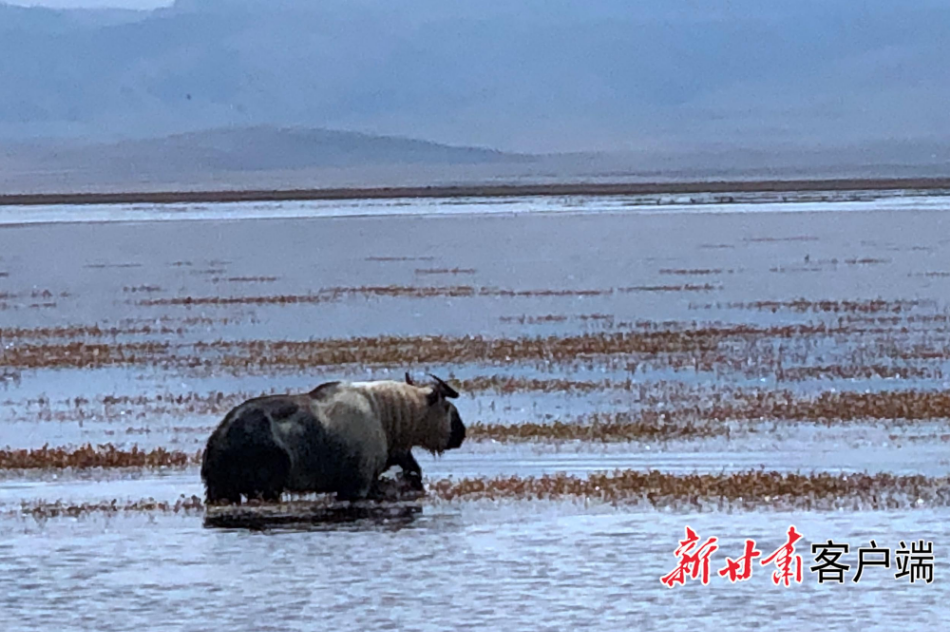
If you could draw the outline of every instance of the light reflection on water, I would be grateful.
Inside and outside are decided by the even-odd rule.
[[[375,199],[214,203],[208,204],[120,204],[0,206],[0,225],[34,223],[160,221],[318,218],[380,216],[406,216],[535,213],[586,213],[621,212],[660,213],[811,212],[828,210],[832,203],[838,211],[864,211],[880,209],[908,209],[943,208],[947,203],[947,191],[931,191],[883,190],[876,191],[790,192],[776,193],[733,193],[734,202],[719,202],[729,194],[649,195],[600,195],[433,198]]]
[[[946,511],[787,514],[768,512],[694,515],[646,511],[634,513],[554,503],[485,503],[430,507],[416,520],[381,525],[372,521],[327,528],[256,532],[202,528],[200,517],[93,517],[37,523],[30,519],[0,522],[0,624],[5,631],[56,629],[313,629],[515,629],[701,629],[716,627],[751,630],[784,622],[799,627],[894,629],[897,625],[938,625],[949,615],[944,542],[950,537]],[[754,568],[750,581],[734,585],[714,576],[707,587],[692,581],[669,590],[658,580],[675,566],[674,550],[687,524],[703,537],[718,536],[720,550],[713,554],[712,572],[722,567],[725,556],[738,557],[744,538],[753,538],[765,555],[782,544],[790,523],[806,536],[797,548],[806,563],[803,583],[786,588],[772,585],[767,567]],[[885,568],[867,568],[860,583],[852,583],[857,548],[871,540],[896,550],[899,540],[922,538],[935,542],[935,582],[929,585],[895,580]],[[817,585],[809,544],[829,539],[852,544],[851,566],[846,585]]]

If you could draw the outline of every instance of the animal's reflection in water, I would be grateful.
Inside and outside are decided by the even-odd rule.
[[[320,504],[307,507],[302,504],[286,505],[274,505],[270,507],[247,507],[241,510],[211,510],[205,515],[204,526],[209,528],[244,529],[255,531],[308,531],[345,529],[372,530],[397,530],[410,526],[422,512],[421,504],[403,503],[379,502],[381,503],[340,504],[328,505]]]
[[[255,502],[239,506],[229,505],[208,505],[203,526],[213,528],[283,531],[348,529],[397,530],[411,525],[422,512],[422,507],[418,500],[425,494],[410,487],[411,482],[401,475],[391,479],[382,479],[379,484],[384,497],[378,500],[340,501],[325,497],[314,500],[293,500],[277,503]]]

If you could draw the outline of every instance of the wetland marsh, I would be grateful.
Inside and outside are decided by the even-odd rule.
[[[764,193],[749,200],[657,203],[634,196],[456,200],[333,201],[94,207],[0,207],[0,629],[132,629],[461,629],[508,625],[538,629],[691,629],[706,623],[754,630],[778,620],[837,629],[939,624],[950,616],[946,581],[950,505],[950,199],[938,193],[888,191],[858,196]],[[418,512],[371,520],[263,530],[205,528],[198,462],[210,431],[230,407],[253,395],[306,390],[331,379],[400,379],[406,370],[448,377],[463,395],[456,403],[470,431],[465,445],[439,458],[417,453],[429,493]],[[771,582],[771,568],[757,566],[750,580],[733,584],[718,576],[669,589],[658,580],[676,566],[675,550],[687,525],[719,540],[715,570],[753,537],[765,554],[783,544],[790,523],[803,535],[804,581],[787,588]],[[934,543],[934,582],[896,580],[893,569],[869,568],[859,584],[852,581],[857,549],[873,540],[891,548],[920,539]],[[830,539],[851,543],[846,585],[817,583],[810,545]]]

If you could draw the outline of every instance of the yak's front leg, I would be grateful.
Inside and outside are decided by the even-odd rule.
[[[395,454],[390,457],[386,469],[397,464],[402,470],[403,476],[409,483],[411,489],[415,491],[423,491],[424,487],[422,483],[422,475],[420,466],[409,449],[407,451]]]

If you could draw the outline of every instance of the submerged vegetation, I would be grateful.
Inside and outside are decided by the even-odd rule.
[[[887,510],[950,506],[947,477],[903,476],[888,474],[837,474],[825,473],[803,474],[759,470],[734,473],[678,475],[654,471],[618,470],[581,477],[563,474],[528,477],[514,475],[485,478],[444,479],[430,482],[427,495],[417,500],[423,503],[474,501],[580,501],[622,505],[641,505],[657,509],[681,509],[695,511],[741,510],[825,510],[840,509]],[[182,495],[174,502],[150,499],[120,502],[116,500],[87,503],[36,500],[23,502],[15,513],[39,518],[72,517],[96,513],[114,514],[135,512],[192,513],[206,510],[199,497]],[[304,516],[321,507],[338,507],[343,504],[326,495],[288,498],[280,503],[263,503],[256,501],[227,510],[246,517],[248,521],[267,513]],[[389,502],[378,505],[384,509]]]
[[[568,284],[508,285],[508,278],[491,278],[492,265],[445,256],[347,251],[348,262],[365,268],[354,277],[327,275],[322,286],[237,262],[163,255],[158,273],[146,263],[99,259],[85,266],[89,273],[115,283],[113,300],[124,318],[72,324],[72,306],[85,300],[80,293],[10,286],[0,290],[0,309],[27,312],[40,304],[61,317],[38,323],[21,316],[18,326],[0,328],[0,373],[5,421],[42,425],[41,432],[78,425],[84,445],[0,448],[0,476],[108,470],[122,475],[166,469],[193,469],[200,463],[204,438],[230,408],[254,396],[306,389],[339,377],[417,374],[439,366],[454,372],[474,453],[490,453],[494,444],[538,444],[528,449],[552,452],[611,443],[604,451],[719,445],[742,440],[781,442],[784,429],[823,425],[846,439],[874,427],[882,440],[918,445],[950,438],[950,387],[943,381],[950,354],[950,313],[926,293],[868,298],[780,298],[798,294],[757,295],[738,291],[751,275],[783,283],[795,274],[869,274],[892,269],[901,251],[861,241],[859,251],[817,253],[826,238],[823,234],[710,234],[692,246],[699,256],[653,256],[641,270],[606,281],[582,272]],[[684,475],[623,470],[577,477],[569,474],[480,476],[429,481],[429,502],[484,500],[572,500],[688,508],[748,508],[909,507],[947,504],[944,479],[884,474],[795,474],[765,471]],[[200,500],[183,498],[175,502],[32,503],[22,513],[44,516],[131,512],[201,512]],[[93,385],[101,368],[105,386],[68,397],[34,390],[18,396],[18,387],[49,371],[76,370]],[[349,327],[321,330],[320,320],[369,309],[405,317],[397,327],[380,320],[365,335],[348,337]],[[928,254],[926,271],[899,275],[910,282],[940,284],[948,277],[929,256],[938,246],[913,246]],[[425,320],[448,306],[472,312],[472,320],[434,330]],[[785,254],[761,263],[743,250],[775,249]],[[284,337],[278,322],[307,323]],[[714,293],[722,300],[702,303],[697,295]],[[74,426],[59,437],[75,438]]]
[[[141,450],[136,445],[127,450],[122,450],[109,443],[93,447],[90,443],[76,448],[52,448],[47,445],[37,449],[0,449],[0,470],[47,469],[73,469],[77,470],[97,468],[151,468],[182,467],[200,462],[200,453],[192,454],[158,447],[150,450]]]

